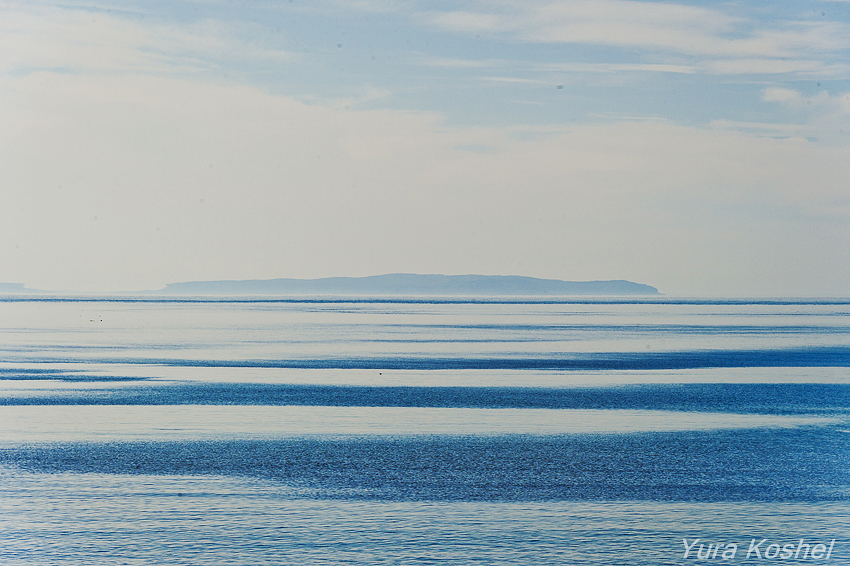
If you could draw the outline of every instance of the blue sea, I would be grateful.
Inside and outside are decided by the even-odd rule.
[[[850,564],[850,300],[700,300],[659,298],[575,298],[293,297],[279,298],[69,297],[0,295],[0,564],[9,565],[515,564],[519,565]]]

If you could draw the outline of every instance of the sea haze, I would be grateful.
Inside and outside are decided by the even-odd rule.
[[[7,564],[381,564],[684,564],[682,538],[743,545],[734,563],[743,563],[750,539],[836,541],[829,562],[850,561],[850,544],[842,538],[850,526],[850,300],[713,301],[662,298],[430,297],[72,297],[8,295],[0,298],[0,535]]]

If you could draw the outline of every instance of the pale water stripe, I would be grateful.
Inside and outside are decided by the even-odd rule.
[[[515,434],[548,435],[597,433],[626,433],[774,427],[821,426],[837,423],[842,419],[820,417],[638,410],[423,408],[393,407],[235,406],[6,406],[0,414],[0,441],[5,445],[35,442],[109,441],[122,440],[265,439],[310,436],[384,435],[392,436],[431,435],[508,435]]]

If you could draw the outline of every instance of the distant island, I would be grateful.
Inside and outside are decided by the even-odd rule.
[[[46,291],[28,288],[24,283],[12,283],[0,282],[0,294],[26,294],[30,295],[35,294],[41,294],[46,293]]]
[[[596,281],[567,281],[518,276],[453,275],[419,274],[387,274],[367,277],[338,277],[314,279],[290,279],[201,281],[172,283],[157,292],[161,294],[192,295],[423,295],[660,295],[656,287],[622,280]]]

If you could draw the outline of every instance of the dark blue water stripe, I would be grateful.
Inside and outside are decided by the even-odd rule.
[[[314,488],[313,497],[385,500],[488,500],[492,501],[579,500],[734,501],[833,501],[850,499],[850,463],[847,434],[831,428],[812,428],[546,437],[488,437],[376,438],[333,440],[89,443],[0,449],[0,462],[39,472],[69,472],[123,474],[221,475],[266,478],[291,486]]]
[[[641,323],[622,325],[590,324],[430,324],[401,325],[397,324],[373,325],[377,329],[409,329],[414,335],[426,331],[458,330],[535,332],[628,333],[651,334],[697,334],[701,335],[756,334],[845,334],[850,333],[850,325],[696,325],[650,324]],[[418,341],[402,339],[397,340],[369,339],[376,342],[395,341],[401,342]],[[503,340],[495,339],[493,341],[517,341],[512,336],[505,336]],[[454,342],[450,339],[442,340],[420,339],[425,342],[437,341]],[[366,325],[358,325],[357,329],[363,329]]]
[[[385,387],[235,383],[182,383],[123,387],[119,389],[59,391],[44,396],[0,398],[0,405],[278,405],[370,407],[518,408],[585,409],[638,409],[776,414],[847,413],[850,408],[850,384],[708,384],[636,385],[617,387],[551,389],[527,387]]]
[[[541,357],[464,358],[456,357],[350,357],[340,358],[228,360],[161,358],[66,358],[26,357],[1,359],[1,363],[67,363],[153,365],[188,367],[277,368],[286,369],[353,369],[394,370],[577,370],[648,370],[749,367],[850,367],[850,346],[781,349],[743,350],[703,350],[660,352],[577,353]]]

